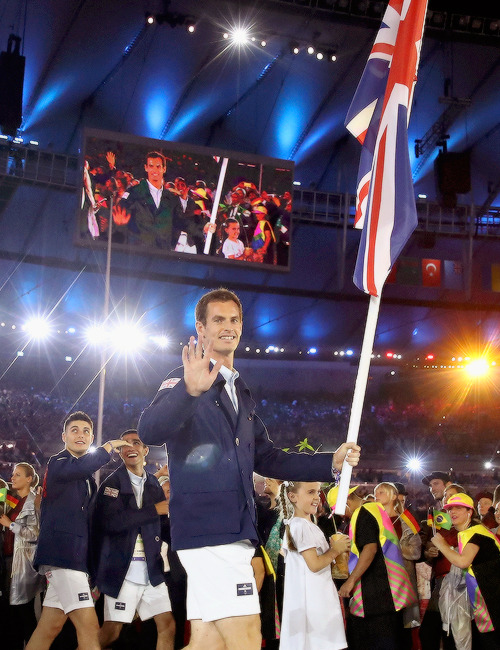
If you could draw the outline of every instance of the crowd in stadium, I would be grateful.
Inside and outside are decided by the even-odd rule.
[[[500,546],[485,529],[500,537],[500,492],[495,471],[454,474],[435,470],[419,481],[402,471],[372,469],[366,464],[355,470],[345,518],[335,515],[335,490],[323,483],[319,492],[316,518],[326,550],[330,536],[338,531],[349,533],[349,524],[360,506],[376,502],[357,524],[380,538],[373,520],[385,509],[399,538],[399,546],[416,600],[395,611],[389,583],[382,595],[370,592],[370,580],[365,576],[365,625],[372,614],[376,623],[385,622],[376,632],[382,637],[387,627],[401,631],[397,648],[437,648],[442,635],[443,648],[498,648],[491,621],[498,614],[490,612],[490,623],[474,618],[478,603],[467,604],[464,571],[456,568],[435,544],[458,547],[457,530],[445,522],[437,523],[448,511],[446,501],[456,494],[457,508],[472,513],[481,557],[495,552],[487,545]],[[24,552],[33,561],[39,527],[39,492],[36,485],[46,470],[48,458],[60,445],[61,423],[72,404],[68,398],[56,398],[33,388],[31,392],[13,387],[3,389],[0,395],[1,453],[0,474],[4,488],[2,551],[2,611],[8,618],[9,649],[23,648],[35,628],[42,595],[46,588],[45,578],[21,572],[22,563],[12,559]],[[292,553],[286,542],[289,512],[278,507],[285,494],[293,513],[294,498],[306,484],[253,476],[261,545],[256,555],[254,568],[260,593],[264,647],[279,648],[285,586],[283,553]],[[145,621],[136,620],[130,625],[105,623],[101,629],[101,647],[125,648],[132,647],[182,648],[188,640],[190,628],[186,620],[186,580],[184,570],[170,545],[168,509],[157,518],[166,560],[161,580],[167,583],[173,615],[162,624],[157,615],[143,614]],[[311,452],[328,431],[344,431],[348,417],[348,406],[325,396],[267,398],[260,398],[259,411],[279,445]],[[370,449],[369,440],[378,440],[372,451],[394,452],[393,439],[412,438],[414,430],[431,438],[434,422],[427,409],[413,403],[402,406],[390,402],[370,405],[364,418],[361,444]],[[124,438],[133,440],[139,416],[149,401],[142,395],[124,401],[114,397],[107,400],[104,428],[118,440],[122,431],[133,432]],[[346,574],[334,580],[341,596],[338,614],[346,625],[348,648],[362,648],[366,631],[352,612],[353,600]],[[51,647],[63,649],[76,646],[75,628],[67,622]],[[169,471],[158,463],[148,464],[144,456],[145,468],[157,475],[169,500]],[[97,408],[97,396],[82,398],[78,405],[94,414]],[[127,459],[122,451],[112,464],[103,466],[103,478]],[[93,592],[101,623],[105,609],[103,597],[96,588]],[[273,563],[274,578],[261,569],[261,553]],[[454,423],[477,422],[477,414],[465,412]],[[281,642],[282,649],[299,647],[285,635]],[[488,450],[488,422],[482,436],[484,449]],[[19,573],[29,584],[27,589],[19,585]],[[451,633],[441,633],[443,619]],[[341,633],[338,647],[346,647]],[[388,623],[383,617],[398,613]],[[385,562],[383,554],[372,562]],[[351,538],[359,533],[351,526]],[[32,537],[26,537],[22,530],[29,530]]]

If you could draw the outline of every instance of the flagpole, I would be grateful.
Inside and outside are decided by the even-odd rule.
[[[229,158],[223,158],[222,164],[215,196],[213,203],[211,216],[210,220],[210,224],[215,224],[218,208],[226,173]],[[214,234],[209,230],[207,233],[203,254],[209,254],[212,236]]]
[[[112,243],[113,217],[113,197],[111,194],[110,201],[110,206],[108,226],[107,252],[106,263],[104,295],[103,318],[103,323],[106,323],[109,315],[110,291],[110,277],[111,265]],[[103,415],[106,377],[106,352],[104,348],[101,351],[101,363],[99,375],[98,409],[97,416],[96,439],[96,447],[102,446],[103,423]],[[95,472],[95,480],[99,486],[100,481],[100,469]]]
[[[366,390],[370,365],[378,319],[381,298],[380,294],[377,296],[370,296],[370,299],[364,335],[354,392],[347,436],[347,442],[357,442],[362,412]],[[344,515],[352,471],[352,466],[344,461],[341,474],[338,494],[335,507],[335,514]]]

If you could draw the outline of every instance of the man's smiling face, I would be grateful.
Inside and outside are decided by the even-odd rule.
[[[166,167],[163,162],[162,158],[148,158],[145,166],[145,170],[147,174],[149,182],[154,186],[160,188],[163,183],[163,176],[166,171]]]
[[[149,451],[149,449],[140,439],[137,433],[131,432],[122,436],[122,439],[128,442],[132,445],[131,447],[125,446],[120,448],[119,454],[121,457],[126,467],[132,471],[134,468],[142,468],[144,465],[145,459]]]
[[[210,302],[207,306],[206,319],[206,324],[202,324],[199,320],[196,324],[197,333],[203,335],[206,342],[213,341],[213,352],[224,357],[231,356],[231,358],[239,343],[242,331],[242,323],[239,309],[236,303],[230,300],[225,302],[219,301]]]

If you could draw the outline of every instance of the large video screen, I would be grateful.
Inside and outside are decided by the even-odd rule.
[[[110,236],[114,248],[140,253],[175,256],[179,259],[205,262],[209,261],[285,270],[289,269],[293,183],[293,162],[108,132],[86,129],[84,136],[81,199],[79,207],[76,240],[77,245],[105,246]]]

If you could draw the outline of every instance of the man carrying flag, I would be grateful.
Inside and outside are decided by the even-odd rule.
[[[280,479],[308,480],[315,478],[329,481],[346,459],[353,467],[359,462],[360,448],[354,443],[343,443],[334,454],[318,453],[311,455],[289,454],[273,446],[264,425],[255,412],[255,404],[247,387],[234,368],[234,356],[242,334],[242,306],[237,294],[222,288],[210,292],[201,297],[195,309],[196,341],[193,335],[181,353],[183,365],[172,372],[161,385],[152,403],[141,415],[137,434],[148,445],[167,444],[171,491],[170,513],[172,548],[177,551],[188,577],[187,614],[191,624],[191,648],[224,647],[228,650],[258,650],[261,646],[260,606],[251,562],[258,537],[255,516],[253,471]],[[194,520],[184,515],[195,501],[199,513]]]

